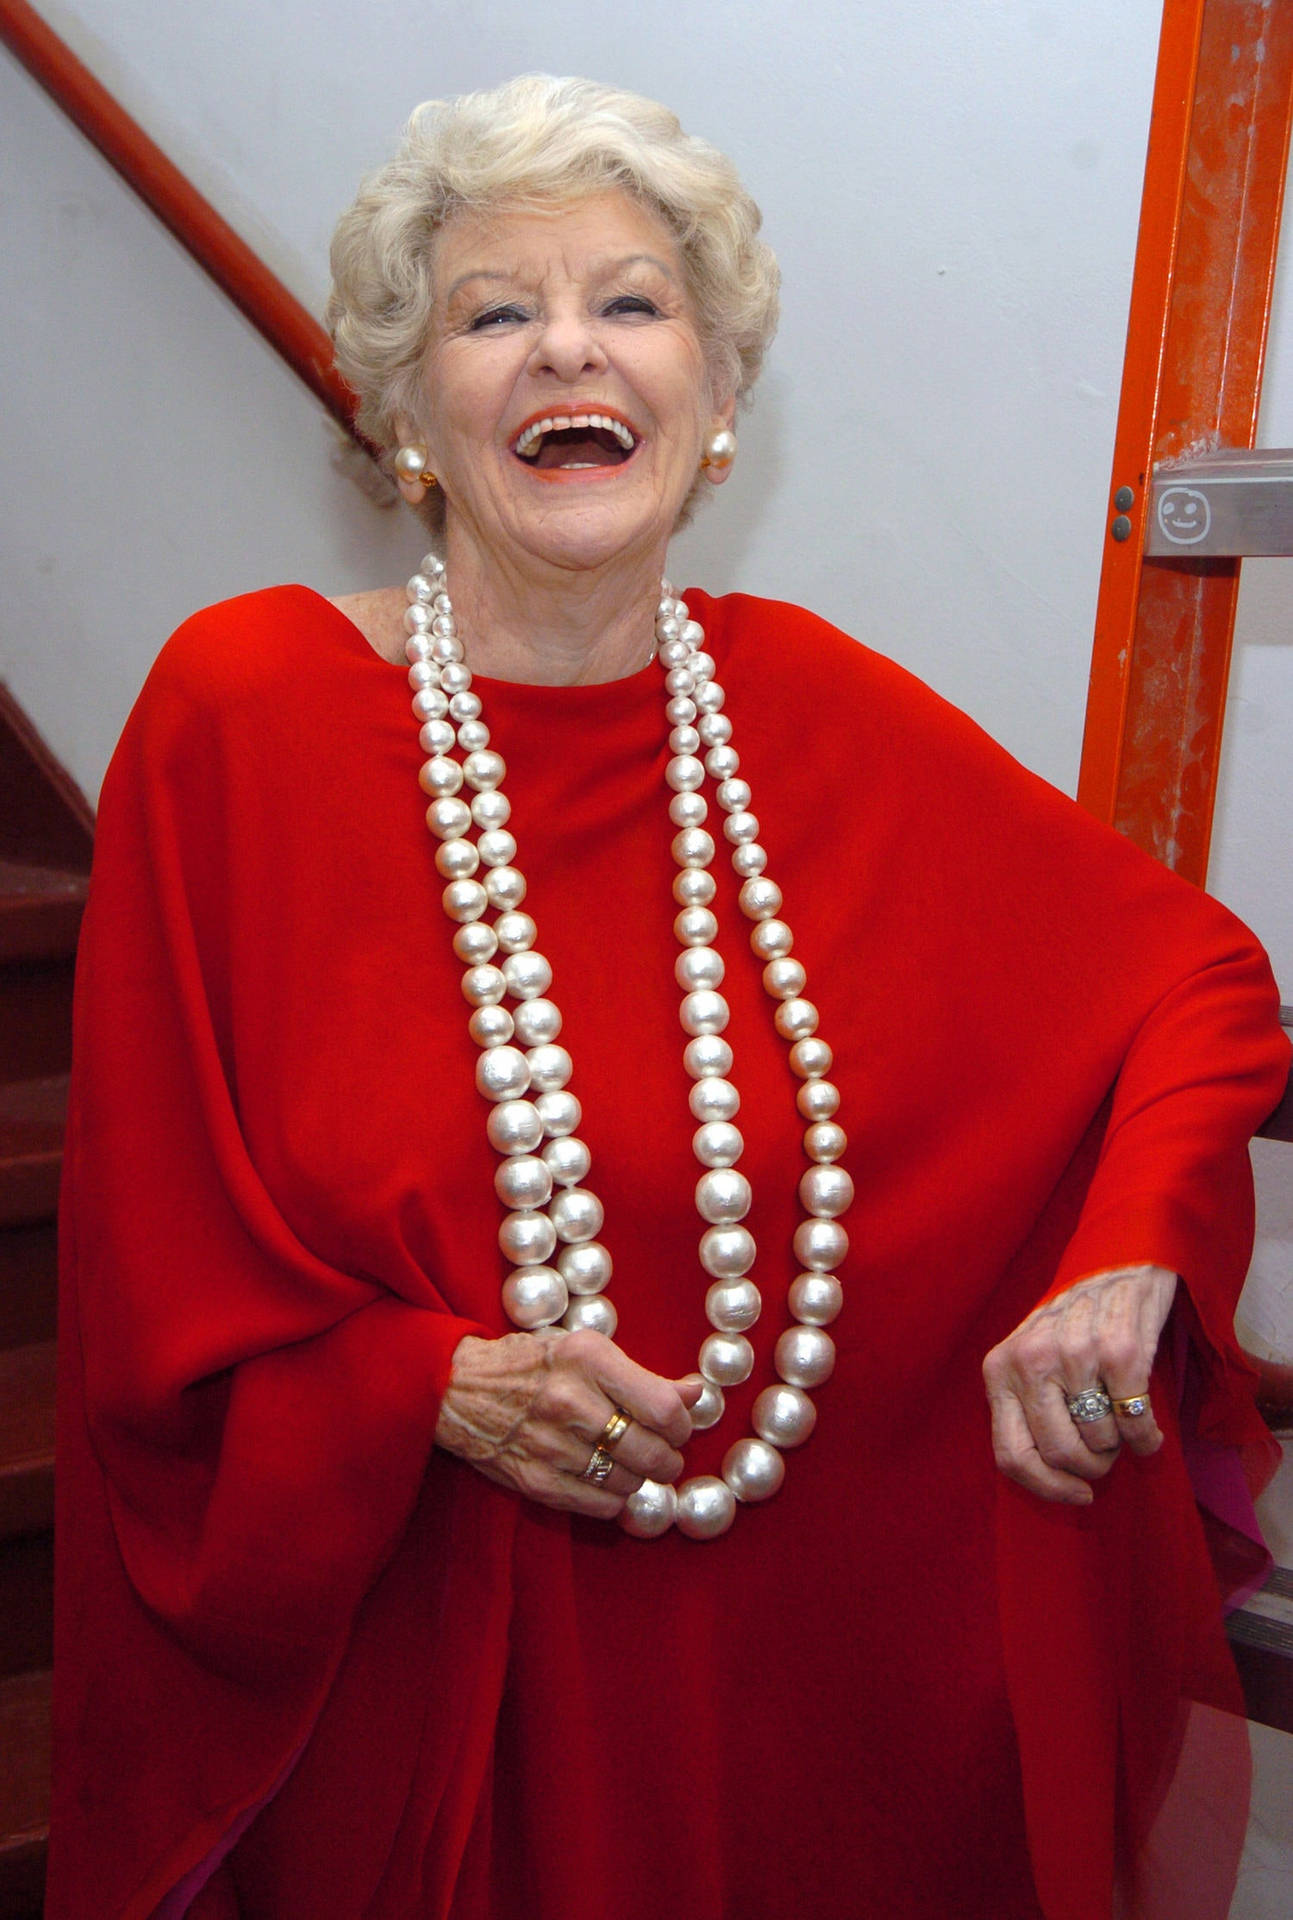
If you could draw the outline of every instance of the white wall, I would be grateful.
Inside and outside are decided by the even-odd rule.
[[[210,0],[199,10],[148,0],[43,0],[46,15],[310,307],[322,308],[330,224],[416,99],[484,85],[526,68],[584,72],[667,99],[687,124],[733,153],[760,202],[785,271],[785,321],[731,482],[686,538],[674,572],[718,590],[739,586],[807,603],[911,665],[1044,774],[1071,791],[1076,775],[1159,12],[1156,0],[926,0],[917,8],[845,0],[640,0],[631,8],[583,0],[473,0],[416,9],[403,0]],[[0,53],[0,196],[12,303],[0,336],[0,466],[11,498],[0,553],[0,672],[91,794],[136,688],[164,635],[195,605],[270,581],[300,577],[328,592],[399,577],[421,549],[416,527],[399,512],[381,513],[329,465],[329,432],[313,403],[11,60]],[[1285,562],[1249,565],[1241,619],[1212,885],[1262,932],[1293,1000],[1293,896],[1287,856],[1293,692]],[[1293,1281],[1290,1151],[1279,1150],[1263,1178],[1269,1320],[1284,1318]],[[1278,315],[1266,437],[1293,444],[1293,296]]]

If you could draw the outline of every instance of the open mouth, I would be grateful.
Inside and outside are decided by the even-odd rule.
[[[555,414],[530,422],[514,440],[511,451],[528,465],[541,471],[594,469],[619,466],[629,459],[639,443],[636,435],[623,421],[602,413],[584,412],[572,414]]]

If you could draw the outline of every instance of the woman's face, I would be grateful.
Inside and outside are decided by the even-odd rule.
[[[443,229],[436,248],[436,294],[418,431],[446,498],[449,544],[469,539],[483,558],[588,570],[628,558],[662,566],[664,548],[698,471],[704,434],[730,417],[731,406],[715,408],[682,264],[672,236],[660,218],[622,194],[608,192],[558,211],[461,214]]]

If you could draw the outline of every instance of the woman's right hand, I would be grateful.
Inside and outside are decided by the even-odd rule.
[[[644,1478],[672,1484],[684,1470],[681,1449],[691,1434],[690,1412],[704,1385],[697,1374],[672,1382],[641,1368],[604,1335],[579,1331],[556,1335],[519,1332],[492,1339],[466,1335],[456,1349],[436,1431],[436,1444],[466,1461],[490,1479],[550,1508],[613,1520]],[[600,1486],[580,1478],[617,1406],[632,1422],[615,1446],[613,1470]]]

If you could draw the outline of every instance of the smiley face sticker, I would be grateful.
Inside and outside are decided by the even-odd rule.
[[[1190,546],[1198,544],[1206,538],[1211,528],[1211,509],[1205,493],[1185,485],[1173,485],[1161,490],[1157,503],[1157,517],[1159,529],[1166,540],[1177,546]]]

